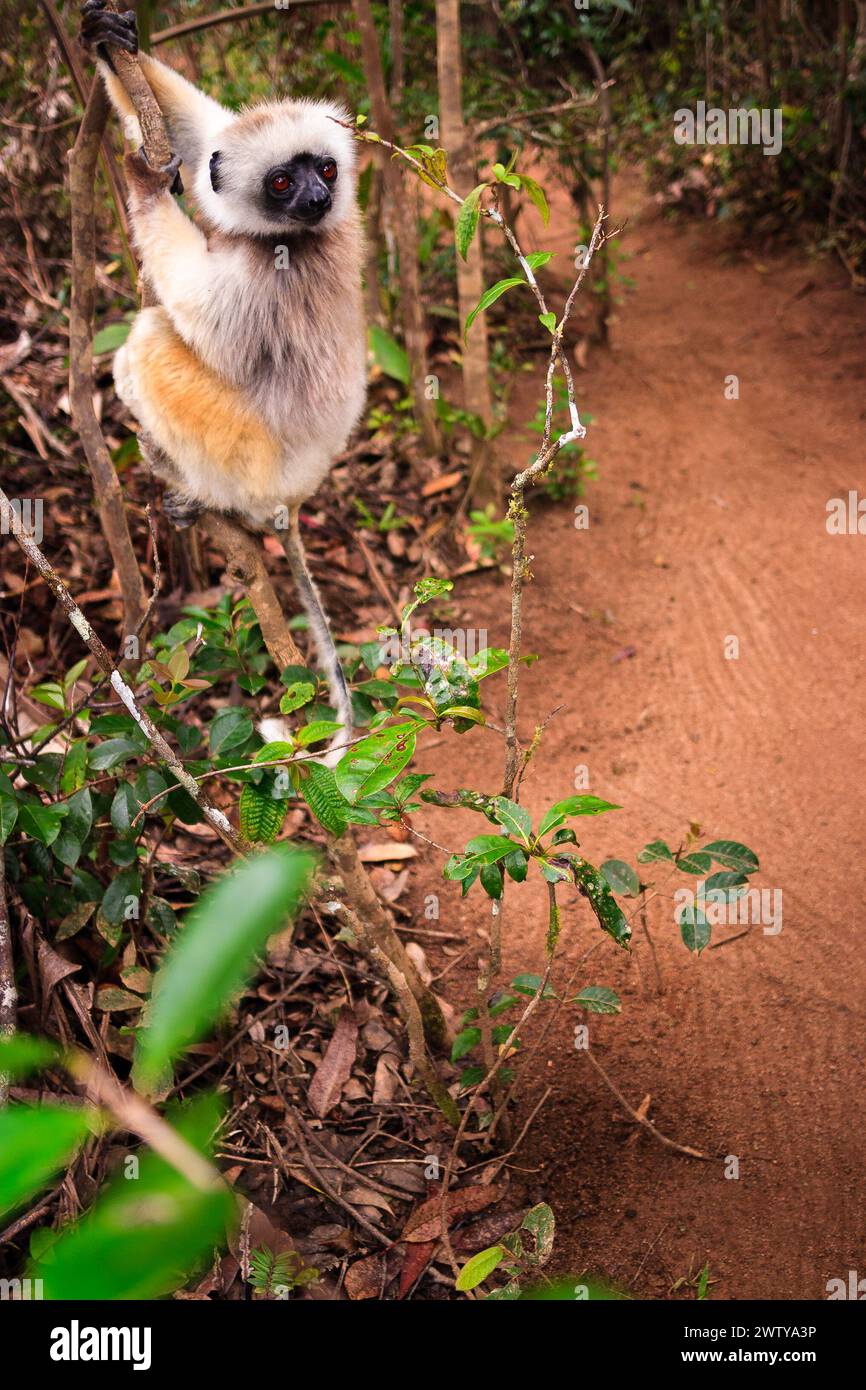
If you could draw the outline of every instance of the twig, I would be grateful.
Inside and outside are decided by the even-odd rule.
[[[597,1071],[619,1102],[635,1123],[642,1125],[662,1144],[684,1155],[704,1161],[713,1161],[713,1155],[689,1146],[682,1145],[662,1134],[650,1120],[640,1114],[631,1107],[616,1084],[599,1062],[593,1057],[589,1049],[585,1049],[584,1054],[593,1067]]]
[[[304,1164],[326,1196],[349,1215],[356,1223],[380,1244],[389,1249],[391,1241],[366,1218],[346,1201],[323,1174],[310,1153],[293,1107],[287,1104],[286,1121],[298,1147]],[[262,1125],[273,1147],[278,1164],[288,1176],[292,1176],[287,1160],[275,1136],[268,1126]]]
[[[125,1088],[95,1060],[77,1049],[66,1056],[63,1063],[72,1076],[86,1087],[88,1098],[106,1108],[125,1131],[136,1134],[195,1187],[208,1193],[221,1188],[225,1183],[218,1171],[171,1126],[137,1094]]]
[[[69,394],[73,423],[83,446],[92,481],[101,525],[120,581],[126,633],[137,632],[147,608],[141,571],[132,545],[121,485],[93,406],[94,385],[92,341],[96,297],[95,268],[96,249],[94,183],[97,159],[108,113],[108,99],[101,79],[93,84],[76,142],[68,157],[72,248],[72,290],[69,329]]]
[[[5,887],[5,855],[0,847],[0,1039],[10,1037],[15,1033],[17,1024],[17,991],[15,982],[14,961],[9,913]],[[0,1071],[0,1108],[8,1103],[9,1075]]]
[[[225,23],[244,20],[268,13],[280,12],[302,5],[328,4],[331,8],[335,4],[348,3],[348,0],[286,0],[275,7],[274,0],[265,0],[265,3],[258,3],[222,11],[209,15],[205,15],[153,33],[150,40],[151,47],[159,45],[187,35],[196,32]]]

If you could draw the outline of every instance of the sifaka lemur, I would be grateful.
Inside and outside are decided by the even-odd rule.
[[[318,488],[345,444],[363,408],[366,388],[365,341],[361,291],[362,238],[355,192],[354,143],[341,107],[311,100],[274,101],[234,114],[171,69],[141,52],[140,65],[163,113],[175,157],[164,169],[152,169],[142,150],[125,155],[131,225],[145,278],[160,302],[139,312],[113,366],[117,392],[139,424],[142,454],[168,486],[163,509],[178,526],[188,524],[205,508],[236,514],[256,529],[276,528],[282,539],[346,738],[350,734],[351,705],[321,602],[308,572],[298,530],[298,507]],[[135,14],[105,11],[105,0],[91,0],[82,7],[82,41],[97,48],[100,71],[129,141],[140,146],[141,136],[134,108],[109,59],[111,46],[138,53]],[[181,173],[192,192],[201,225],[190,221],[172,195]],[[278,733],[270,720],[265,736]]]

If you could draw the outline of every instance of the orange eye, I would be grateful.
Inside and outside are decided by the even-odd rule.
[[[336,179],[337,173],[337,168],[336,163],[332,160],[328,160],[322,166],[321,171],[321,175],[324,180],[328,182],[332,182]]]
[[[270,177],[269,184],[270,190],[276,194],[283,194],[287,192],[291,186],[291,181],[288,175],[284,173],[277,173]]]

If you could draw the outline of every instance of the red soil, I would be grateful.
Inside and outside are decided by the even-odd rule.
[[[760,886],[783,889],[783,930],[768,936],[758,924],[743,938],[694,958],[681,943],[670,898],[655,898],[649,914],[665,989],[661,995],[641,929],[629,956],[600,934],[574,893],[566,894],[560,981],[598,940],[576,981],[611,985],[623,996],[620,1017],[591,1019],[592,1049],[634,1108],[650,1095],[649,1118],[679,1142],[740,1159],[740,1178],[726,1180],[722,1158],[707,1163],[679,1156],[634,1125],[573,1043],[574,1018],[563,1012],[526,1078],[521,1109],[524,1118],[547,1085],[552,1089],[516,1162],[533,1200],[550,1200],[558,1223],[555,1269],[607,1276],[639,1298],[695,1297],[675,1281],[710,1264],[712,1298],[824,1299],[828,1279],[866,1270],[863,1053],[866,956],[860,938],[866,704],[863,600],[866,536],[827,534],[826,503],[865,485],[864,305],[834,262],[808,264],[801,254],[768,253],[764,264],[728,253],[719,225],[667,223],[641,192],[629,185],[620,197],[632,215],[621,245],[636,283],[617,312],[610,352],[597,351],[578,380],[581,403],[594,417],[587,443],[601,476],[588,490],[589,530],[576,530],[570,505],[533,501],[530,537],[535,578],[525,600],[525,650],[544,654],[522,677],[520,737],[560,704],[523,785],[522,799],[535,815],[573,790],[574,767],[587,764],[590,789],[624,808],[580,825],[581,842],[589,859],[628,858],[653,837],[679,844],[690,820],[715,836],[741,839],[761,856]],[[438,786],[495,789],[502,746],[492,733],[447,738],[419,764],[436,773]],[[544,894],[538,882],[509,892],[505,910],[506,975],[539,968],[544,948]],[[485,575],[462,581],[456,599],[463,625],[488,629],[491,645],[507,641],[507,599],[500,579]],[[431,860],[422,891],[441,894],[442,926],[472,935],[487,916],[477,888],[464,902]],[[469,813],[428,810],[417,821],[425,832],[455,849],[484,827]],[[511,418],[531,418],[541,393],[538,374],[518,385]],[[449,994],[473,999],[473,954],[449,975]],[[529,435],[506,440],[515,468],[531,455]],[[739,400],[724,399],[727,375],[739,377]],[[487,699],[502,702],[502,677],[489,682]],[[725,638],[739,639],[739,658],[725,659]],[[740,929],[716,928],[715,942]]]

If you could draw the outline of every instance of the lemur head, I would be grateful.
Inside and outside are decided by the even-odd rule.
[[[342,108],[321,102],[303,100],[266,104],[235,116],[214,136],[214,149],[206,154],[196,174],[195,190],[200,209],[220,230],[232,234],[266,236],[313,230],[323,233],[336,227],[350,212],[354,199],[354,144],[350,132],[337,122],[348,118]]]

